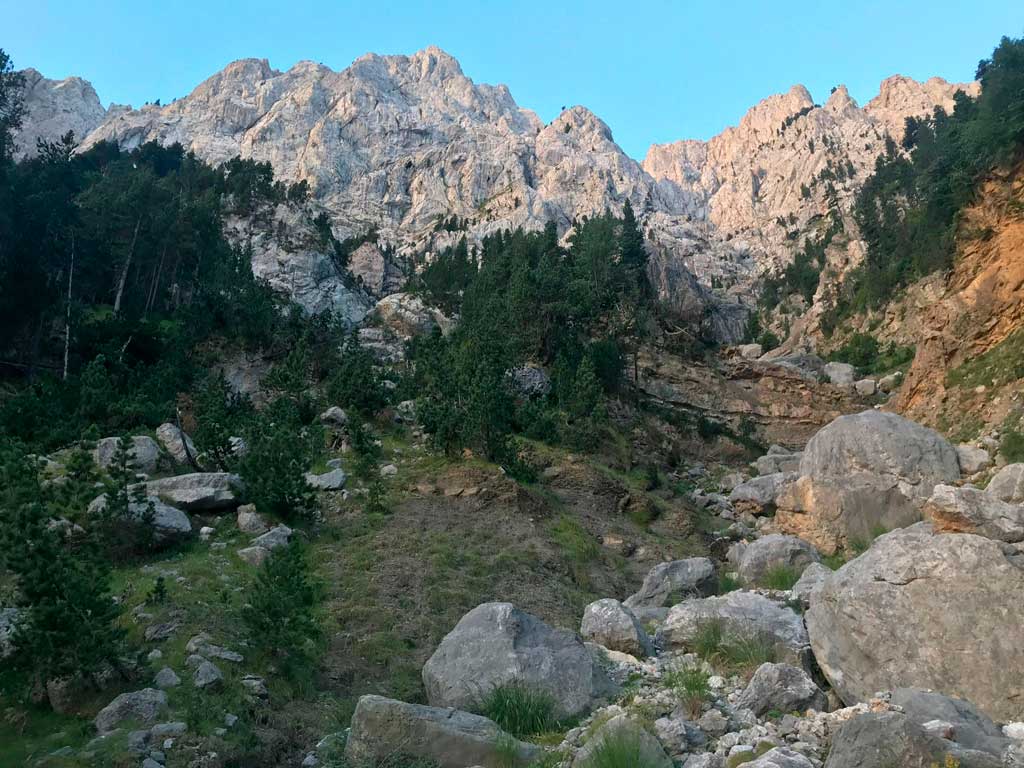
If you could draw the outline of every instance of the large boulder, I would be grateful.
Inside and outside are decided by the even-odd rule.
[[[1015,463],[1004,466],[992,477],[986,488],[987,493],[1003,501],[1016,504],[1024,503],[1024,463]]]
[[[221,472],[214,473],[192,473],[150,481],[146,485],[148,495],[159,497],[168,503],[190,512],[229,509],[239,505],[236,493],[242,483],[237,475]]]
[[[501,685],[516,684],[550,695],[553,699],[559,716],[574,716],[586,711],[598,699],[609,694],[613,688],[579,636],[569,631],[552,628],[536,617],[507,603],[485,603],[468,612],[442,641],[423,668],[422,677],[430,705],[473,709],[489,691]]]
[[[372,320],[379,323],[401,339],[409,339],[415,336],[430,333],[436,326],[446,333],[453,325],[453,321],[447,317],[438,309],[429,306],[418,296],[408,293],[394,293],[380,300],[370,314]]]
[[[934,525],[937,531],[952,533],[970,533],[1007,542],[1024,542],[1024,505],[1008,503],[989,493],[969,486],[957,487],[946,485],[937,485],[924,508],[924,514]]]
[[[160,448],[153,438],[143,435],[130,437],[129,451],[130,455],[129,467],[135,471],[148,474],[154,472],[158,469],[160,461]],[[108,469],[113,463],[117,449],[119,438],[115,437],[107,437],[98,441],[93,452],[94,459],[101,468]]]
[[[969,701],[945,696],[937,692],[914,688],[897,688],[890,693],[890,703],[901,708],[910,719],[921,725],[937,721],[952,725],[953,740],[964,747],[988,752],[995,755],[1002,755],[1009,743],[1000,727]]]
[[[674,764],[666,754],[659,740],[636,720],[623,713],[614,716],[596,728],[577,753],[572,763],[573,768],[590,768],[610,764],[607,758],[602,759],[603,755],[614,749],[614,754],[620,760],[614,765],[644,766],[644,768],[672,768]]]
[[[830,362],[824,365],[823,370],[824,374],[831,383],[838,386],[848,387],[853,385],[855,380],[855,370],[853,366],[847,363],[835,362]]]
[[[658,633],[660,647],[675,649],[691,647],[703,626],[709,623],[718,623],[725,633],[742,638],[762,637],[774,645],[779,658],[804,665],[808,660],[808,637],[801,616],[788,607],[754,592],[739,590],[720,596],[686,601],[673,607]]]
[[[734,487],[729,496],[729,501],[735,509],[756,515],[771,514],[776,509],[776,500],[783,489],[797,480],[798,476],[795,472],[777,472],[771,474],[761,475],[741,483]]]
[[[753,541],[743,548],[736,568],[741,579],[746,583],[754,585],[762,584],[772,572],[782,569],[790,570],[800,575],[806,567],[812,563],[820,562],[820,557],[815,549],[808,543],[797,537],[781,534],[769,534]]]
[[[927,688],[971,700],[987,715],[1004,722],[1024,717],[1024,677],[1007,671],[1024,669],[1024,644],[1019,639],[1024,622],[1024,602],[1016,598],[1024,593],[1024,560],[1012,546],[971,534],[936,534],[926,522],[879,537],[869,550],[829,576],[805,616],[815,658],[836,692],[848,704],[866,700],[877,691],[900,686]]]
[[[690,597],[711,595],[717,590],[717,579],[713,562],[709,558],[697,557],[661,563],[652,568],[645,578],[640,589],[623,602],[626,607],[632,609],[665,607]]]
[[[772,446],[767,454],[756,459],[751,465],[759,476],[764,476],[779,473],[798,472],[799,464],[802,457],[802,452],[792,453],[778,446]]]
[[[633,613],[617,600],[608,598],[590,603],[585,609],[581,624],[580,634],[585,640],[593,642],[610,650],[618,651],[638,657],[648,656],[654,649],[647,634]]]
[[[991,463],[991,457],[988,451],[982,448],[965,444],[961,444],[956,447],[958,459],[962,473],[968,476],[987,469]]]
[[[122,722],[131,721],[135,723],[148,724],[154,723],[166,709],[168,700],[165,691],[150,688],[121,694],[97,714],[94,720],[95,727],[101,735],[111,732]]]
[[[825,711],[828,699],[804,670],[787,664],[776,664],[771,662],[760,665],[735,704],[736,707],[750,709],[756,716],[761,717],[772,710],[783,713],[802,712],[808,709]]]
[[[158,545],[175,543],[189,537],[193,532],[192,524],[187,514],[180,510],[165,503],[153,495],[143,500],[129,499],[127,515],[123,518],[125,525],[149,528],[152,534],[152,542]],[[107,495],[103,494],[92,501],[87,508],[88,514],[97,515],[105,511],[107,506]]]
[[[906,714],[895,711],[861,713],[841,725],[832,738],[832,744],[825,768],[933,768],[949,765],[947,755],[958,768],[1000,768],[1004,765],[1000,757],[978,750],[968,749],[916,722]]]
[[[351,729],[346,743],[345,756],[353,765],[374,765],[400,754],[430,759],[442,768],[465,768],[469,766],[482,766],[486,768],[512,768],[529,764],[543,753],[539,747],[518,741],[507,735],[493,721],[480,716],[448,708],[438,708],[406,703],[373,695],[364,695],[359,700],[351,722]],[[507,757],[510,751],[514,756],[511,765]]]
[[[776,747],[750,762],[744,763],[747,768],[814,768],[814,764],[804,755],[787,747]]]
[[[175,425],[170,423],[164,423],[157,428],[156,434],[163,447],[176,463],[180,465],[191,465],[190,455],[193,461],[197,455],[196,448],[190,436]]]

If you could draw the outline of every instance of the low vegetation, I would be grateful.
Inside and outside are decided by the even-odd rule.
[[[496,686],[483,697],[478,706],[479,713],[495,722],[506,732],[518,738],[527,738],[563,729],[555,713],[556,702],[550,695],[519,683],[511,683],[504,685]]]
[[[728,630],[721,621],[711,620],[701,623],[692,642],[692,650],[702,659],[713,665],[717,669],[744,674],[749,674],[762,664],[777,661],[777,651],[774,641],[769,637],[758,634],[742,634]]]

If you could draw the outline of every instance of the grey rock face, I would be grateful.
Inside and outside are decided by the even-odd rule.
[[[826,579],[832,574],[832,570],[819,562],[815,562],[808,565],[804,570],[800,578],[792,588],[793,595],[806,607],[816,598]]]
[[[1024,712],[1024,678],[1007,674],[1007,670],[1024,668],[1024,646],[1019,641],[1019,630],[1024,624],[1024,604],[1007,596],[1024,594],[1024,565],[1005,551],[1005,544],[971,534],[933,534],[928,524],[920,524],[878,538],[867,552],[843,566],[828,578],[805,616],[815,659],[841,698],[848,703],[865,700],[877,691],[902,686],[926,688],[970,700],[989,716],[1002,721],[1019,719]],[[984,638],[984,653],[975,652],[979,638]]]
[[[61,80],[52,80],[44,77],[36,70],[30,68],[22,71],[25,81],[25,88],[23,92],[24,115],[21,130],[14,135],[14,159],[36,156],[37,139],[51,142],[59,140],[67,131],[73,131],[77,141],[81,141],[103,122],[107,114],[91,84],[79,77],[71,77]]]
[[[837,362],[830,362],[824,365],[824,374],[832,384],[839,386],[853,386],[855,378],[855,370],[853,366],[845,363]]]
[[[924,514],[934,525],[937,530],[944,532],[966,532],[1005,542],[1024,542],[1024,505],[1006,503],[993,494],[969,486],[957,487],[946,485],[937,485],[924,508]]]
[[[750,681],[736,702],[736,707],[750,709],[756,716],[761,717],[773,710],[784,713],[801,712],[810,709],[825,711],[827,704],[827,698],[806,672],[799,668],[784,664],[764,663],[756,670]]]
[[[260,535],[268,531],[268,526],[264,519],[257,511],[254,505],[250,504],[239,506],[236,516],[236,523],[240,531],[252,535]]]
[[[220,669],[210,661],[204,660],[199,665],[194,673],[193,682],[194,686],[199,689],[205,689],[219,686],[223,681],[224,676]]]
[[[991,463],[991,458],[989,452],[985,449],[965,444],[956,445],[956,450],[961,470],[964,475],[972,475],[989,467]]]
[[[156,431],[157,437],[163,447],[176,463],[180,465],[189,465],[189,454],[195,459],[198,454],[192,439],[175,425],[170,423],[166,423],[159,426]]]
[[[581,624],[580,634],[584,639],[598,644],[608,649],[630,654],[639,658],[650,654],[654,650],[650,639],[635,616],[616,599],[603,599],[591,603],[585,609]]]
[[[241,481],[237,475],[220,472],[214,473],[193,473],[149,481],[146,485],[148,494],[162,499],[168,503],[188,511],[207,511],[237,507],[236,489],[240,487]]]
[[[345,755],[353,764],[374,763],[400,753],[434,760],[443,768],[464,768],[478,765],[487,768],[502,768],[507,765],[498,746],[502,741],[511,745],[517,765],[524,766],[540,755],[542,750],[538,747],[511,739],[492,720],[462,711],[411,704],[371,695],[360,697],[351,724],[351,731],[346,744]]]
[[[717,580],[713,562],[708,558],[689,558],[659,564],[652,569],[645,578],[640,590],[626,599],[624,605],[631,609],[664,607],[685,598],[713,594],[717,588]]]
[[[322,474],[307,473],[305,476],[306,481],[309,485],[318,490],[339,490],[344,488],[347,478],[346,473],[340,469],[334,469]]]
[[[122,722],[126,720],[138,721],[146,724],[154,722],[167,707],[167,693],[150,687],[139,691],[120,694],[109,704],[100,711],[94,719],[94,723],[101,736],[113,730]]]
[[[293,531],[287,526],[282,524],[273,528],[266,533],[254,539],[252,543],[255,546],[264,548],[268,550],[272,550],[279,547],[285,546],[290,542]]]
[[[157,688],[164,690],[178,686],[181,682],[180,677],[169,667],[163,667],[156,675],[154,679],[154,683]]]
[[[761,475],[738,485],[730,492],[729,501],[737,510],[751,513],[756,515],[769,514],[774,511],[776,504],[776,499],[784,488],[796,481],[798,475],[793,472],[778,472],[773,474]]]
[[[755,460],[753,465],[756,471],[759,476],[766,476],[778,473],[796,473],[799,469],[799,464],[802,457],[802,452],[792,453],[771,453],[770,453]]]
[[[1008,744],[1008,740],[1004,735],[1001,728],[969,701],[948,697],[936,692],[913,688],[899,688],[892,691],[890,699],[892,704],[901,707],[909,718],[920,725],[933,721],[941,721],[953,725],[953,740],[965,748],[985,751],[997,756],[1002,754]]]
[[[746,764],[751,768],[814,768],[814,764],[805,756],[787,747],[777,747],[770,750],[760,757]]]
[[[722,596],[687,601],[673,607],[658,633],[659,646],[670,648],[687,648],[693,641],[703,624],[718,621],[725,632],[746,638],[762,636],[774,644],[781,658],[801,664],[805,662],[808,651],[808,637],[801,617],[792,610],[757,593],[738,590]]]
[[[137,472],[146,473],[152,473],[158,468],[160,457],[160,448],[152,438],[143,435],[130,438],[129,454],[130,453],[129,467]],[[119,440],[117,437],[107,437],[98,441],[93,452],[94,459],[101,468],[108,469],[112,464]]]
[[[773,571],[784,568],[800,573],[810,564],[820,562],[820,557],[815,549],[808,543],[794,536],[779,534],[769,534],[753,541],[745,547],[739,559],[737,570],[742,580],[749,584],[762,584]]]
[[[598,762],[603,751],[610,748],[606,745],[613,741],[617,744],[616,755],[623,748],[630,752],[631,764],[651,768],[672,768],[673,762],[666,754],[657,738],[636,721],[624,714],[613,717],[596,729],[577,754],[572,764],[573,768],[584,768]]]
[[[167,544],[183,540],[193,534],[193,528],[189,517],[182,511],[165,503],[155,496],[150,496],[144,501],[129,500],[127,516],[124,521],[126,525],[139,526],[147,526],[151,529],[154,545]],[[104,511],[107,505],[107,498],[105,493],[92,501],[88,508],[89,515],[97,515]]]
[[[519,684],[552,695],[561,716],[571,716],[587,711],[595,700],[609,693],[612,687],[578,636],[571,632],[552,628],[536,617],[517,609],[509,603],[485,603],[468,612],[444,639],[424,666],[422,673],[428,700],[432,705],[471,709],[494,687],[505,684]]]
[[[1003,501],[1016,504],[1024,503],[1024,463],[1007,464],[993,476],[986,488],[987,493]]]

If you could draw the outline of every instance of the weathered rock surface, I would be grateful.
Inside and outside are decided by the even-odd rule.
[[[946,485],[937,485],[924,508],[924,516],[930,520],[938,531],[948,533],[970,533],[1006,542],[1024,542],[1024,506],[1005,502],[994,495],[970,486],[958,487]]]
[[[406,754],[435,761],[442,768],[465,768],[469,766],[482,766],[486,768],[504,768],[508,766],[506,749],[511,748],[515,761],[514,765],[525,766],[542,753],[540,748],[511,738],[489,719],[462,711],[411,704],[366,694],[360,698],[351,722],[351,731],[346,744],[345,755],[353,764],[373,763],[390,758],[397,754]]]
[[[156,432],[157,438],[163,447],[176,463],[180,465],[189,465],[189,454],[194,460],[198,455],[194,444],[190,436],[171,423],[164,423],[157,428]]]
[[[91,84],[78,77],[71,77],[60,80],[53,80],[43,77],[37,70],[29,68],[21,72],[25,80],[23,95],[24,114],[22,122],[22,129],[15,134],[13,155],[15,160],[36,155],[37,140],[56,142],[69,131],[73,131],[77,141],[81,141],[102,123],[107,114]]]
[[[969,476],[981,471],[989,467],[991,463],[991,457],[988,451],[982,448],[965,444],[959,444],[956,448],[959,463],[963,474]]]
[[[187,511],[207,511],[237,507],[236,492],[242,482],[237,475],[221,472],[214,473],[194,473],[176,476],[150,481],[146,484],[147,494],[158,497],[171,504]]]
[[[253,535],[260,535],[266,532],[269,528],[265,520],[258,512],[254,504],[239,505],[236,515],[236,523],[238,528],[241,532]]]
[[[815,549],[808,543],[794,536],[779,534],[769,534],[755,540],[745,547],[739,559],[737,570],[742,580],[749,584],[762,584],[772,571],[786,569],[802,574],[804,568],[813,563],[820,562],[820,557]]]
[[[770,750],[760,757],[745,764],[750,768],[814,768],[814,764],[805,756],[798,752],[787,747],[777,747]]]
[[[623,652],[639,658],[651,654],[653,647],[649,637],[633,613],[616,599],[605,598],[591,603],[585,608],[581,624],[580,634],[584,640],[591,641],[608,649]]]
[[[1024,565],[1019,556],[1006,552],[1006,544],[970,534],[934,534],[927,522],[879,537],[867,552],[843,566],[827,579],[805,616],[815,659],[839,695],[848,703],[865,700],[877,691],[902,686],[925,688],[970,700],[989,716],[1002,721],[1020,719],[1024,712],[1024,677],[1007,674],[1007,670],[1024,668],[1024,646],[1019,641],[1019,628],[1024,625],[1024,604],[1010,596],[1024,594]],[[984,652],[979,652],[979,638],[983,638]]]
[[[792,589],[793,594],[806,608],[816,598],[825,581],[834,571],[817,561],[808,565]]]
[[[624,602],[625,606],[630,609],[665,607],[688,597],[712,595],[717,589],[717,580],[713,562],[708,558],[689,558],[659,564],[649,572],[638,592],[628,597]]]
[[[736,702],[736,707],[750,709],[755,715],[760,717],[773,710],[784,713],[801,712],[809,708],[824,712],[827,705],[827,698],[803,669],[784,664],[764,663],[756,670],[750,681]]]
[[[1024,463],[1013,463],[1001,468],[991,479],[986,488],[987,493],[1003,501],[1015,504],[1024,504]]]
[[[152,535],[154,544],[167,544],[179,541],[190,536],[193,532],[192,524],[187,514],[180,510],[165,503],[155,496],[151,496],[142,501],[129,499],[127,516],[124,520],[125,525],[148,528]],[[87,508],[90,515],[98,515],[107,508],[107,495],[103,494],[92,501]]]
[[[136,721],[147,724],[155,722],[167,707],[167,694],[163,691],[151,688],[147,688],[139,691],[120,694],[96,715],[94,722],[98,732],[102,735],[114,730],[120,723],[126,720]]]
[[[612,743],[616,744],[616,756],[627,750],[631,764],[644,766],[648,768],[672,768],[673,763],[656,737],[634,719],[624,713],[611,718],[597,728],[577,754],[572,764],[573,768],[586,768],[591,765],[601,765],[600,755],[611,748]]]
[[[828,378],[829,382],[838,386],[853,386],[855,378],[855,370],[853,366],[845,363],[835,362],[830,362],[824,365],[824,374]]]
[[[156,442],[148,436],[142,435],[130,437],[128,449],[130,456],[129,467],[137,472],[146,473],[152,473],[158,468],[160,457],[160,449]],[[101,468],[108,469],[111,465],[118,447],[119,437],[107,437],[98,441],[93,452],[94,459]]]
[[[290,541],[293,533],[292,529],[285,525],[281,524],[254,539],[252,543],[255,546],[270,550],[287,545]]]
[[[729,501],[737,510],[759,515],[772,513],[776,507],[776,499],[785,488],[797,480],[798,476],[795,472],[775,472],[777,473],[763,475],[753,478],[738,485],[730,492]]]
[[[308,484],[315,489],[320,490],[339,490],[344,488],[347,478],[346,473],[340,469],[334,469],[322,474],[308,473],[305,475],[305,479]]]
[[[430,705],[471,709],[494,687],[506,684],[519,684],[550,694],[554,699],[560,716],[571,716],[586,711],[594,701],[608,694],[613,689],[577,634],[552,628],[534,616],[517,609],[509,603],[485,603],[468,612],[443,640],[423,668],[423,680]]]
[[[953,741],[969,749],[976,749],[1000,756],[1009,743],[1001,728],[969,701],[950,697],[935,692],[914,688],[897,688],[890,693],[890,703],[900,707],[912,721],[923,725],[937,720],[953,726]]]

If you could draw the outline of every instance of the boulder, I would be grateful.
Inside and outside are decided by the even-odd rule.
[[[1024,503],[1024,463],[1014,463],[1002,467],[991,479],[986,488],[987,493],[1003,501],[1016,504]]]
[[[167,707],[167,694],[163,691],[152,688],[148,688],[134,692],[122,693],[96,715],[93,723],[101,736],[112,731],[122,722],[130,721],[148,724],[155,722]]]
[[[835,572],[826,581],[805,615],[814,657],[837,693],[848,704],[866,700],[877,691],[902,686],[925,688],[968,699],[993,719],[1008,721],[1024,716],[1024,677],[1006,671],[1024,669],[1024,645],[1020,641],[1020,628],[1024,626],[1024,602],[1011,597],[1024,594],[1024,562],[1009,545],[972,534],[936,534],[926,522],[879,537],[870,549]]]
[[[991,494],[971,486],[957,487],[946,485],[937,485],[924,508],[924,516],[932,522],[937,531],[948,533],[970,533],[1006,542],[1024,542],[1024,505],[1008,503]]]
[[[270,550],[285,546],[290,542],[293,533],[292,529],[285,525],[281,524],[273,528],[267,532],[255,538],[252,543],[255,546]]]
[[[236,520],[237,526],[240,532],[252,535],[260,535],[268,531],[269,527],[264,519],[256,510],[255,504],[247,504],[239,507],[237,511]]]
[[[770,750],[763,755],[751,761],[744,763],[747,768],[815,768],[814,764],[804,755],[787,747],[777,747]]]
[[[764,353],[762,345],[754,343],[739,345],[736,349],[740,357],[745,360],[756,360],[761,357]]]
[[[254,567],[260,567],[270,557],[271,551],[263,546],[252,546],[245,548],[239,549],[236,554],[246,563]]]
[[[653,647],[649,638],[634,614],[617,600],[608,598],[590,603],[585,609],[581,624],[580,634],[585,640],[593,642],[608,649],[622,652],[638,657],[643,657],[652,653]]]
[[[744,548],[737,564],[737,570],[741,579],[746,583],[754,585],[763,584],[771,573],[780,569],[788,569],[800,575],[809,564],[820,562],[820,557],[815,549],[808,543],[794,536],[779,534],[769,534],[753,541]]]
[[[350,731],[345,748],[345,757],[354,765],[376,765],[398,754],[405,754],[434,761],[440,768],[465,768],[469,766],[483,766],[487,768],[502,768],[527,765],[542,754],[541,748],[518,741],[507,735],[493,721],[480,716],[448,708],[438,708],[406,703],[373,695],[364,695],[359,700],[352,718]],[[512,762],[508,762],[509,751],[515,756]]]
[[[921,725],[937,720],[952,725],[952,740],[964,747],[988,752],[994,755],[1002,755],[1009,743],[1001,728],[969,701],[950,697],[931,691],[914,688],[897,688],[890,693],[890,703],[901,708],[910,719]]]
[[[902,382],[903,378],[903,374],[900,372],[894,372],[878,380],[878,389],[884,393],[891,393],[898,389]]]
[[[520,610],[508,603],[485,603],[468,612],[442,641],[423,668],[422,674],[428,700],[431,705],[471,709],[492,689],[500,685],[517,684],[548,694],[554,699],[558,715],[564,717],[575,716],[589,709],[595,700],[607,695],[613,688],[591,656],[580,637],[569,631],[552,628],[536,617]]]
[[[741,590],[737,590],[721,596],[686,601],[673,607],[657,635],[661,647],[674,649],[689,648],[704,624],[718,622],[726,633],[745,638],[761,636],[773,644],[780,658],[803,665],[808,658],[808,637],[801,616],[791,609],[757,593]]]
[[[848,387],[853,385],[855,380],[855,370],[853,366],[847,363],[835,362],[829,362],[824,365],[823,370],[825,376],[831,384],[838,386]]]
[[[424,334],[429,334],[436,326],[446,333],[454,323],[439,310],[428,306],[420,297],[410,293],[396,293],[385,297],[378,302],[370,314],[371,318],[403,340]]]
[[[626,714],[618,714],[596,728],[577,753],[572,763],[573,768],[587,768],[605,765],[608,761],[601,758],[602,754],[611,749],[611,743],[615,744],[615,755],[621,760],[614,765],[642,766],[646,768],[673,768],[673,762],[666,754],[658,739],[637,721]]]
[[[855,381],[853,386],[857,394],[862,397],[869,397],[875,395],[877,391],[877,384],[874,379],[866,378]]]
[[[757,669],[735,704],[736,707],[749,709],[758,717],[762,717],[771,711],[785,713],[803,712],[808,709],[824,712],[827,706],[827,698],[804,670],[787,664],[764,663]]]
[[[129,463],[130,468],[137,472],[148,474],[155,472],[159,466],[160,458],[160,448],[153,438],[143,435],[131,437],[129,450],[131,457]],[[93,453],[94,460],[102,468],[106,469],[110,467],[116,454],[119,437],[107,437],[98,441]]]
[[[344,427],[348,422],[348,417],[346,412],[341,408],[337,406],[331,406],[319,415],[319,420],[324,424],[334,427]]]
[[[164,449],[178,465],[191,465],[189,454],[194,459],[198,455],[192,439],[175,425],[170,423],[164,423],[157,428],[156,433],[157,437]]]
[[[507,375],[515,392],[524,397],[544,397],[551,391],[551,380],[545,369],[535,365],[524,365],[507,371]]]
[[[991,457],[988,451],[982,448],[977,447],[965,444],[961,444],[955,447],[962,474],[969,476],[986,469],[991,465]]]
[[[198,666],[194,674],[193,681],[194,686],[199,689],[204,689],[218,687],[223,683],[224,676],[220,669],[210,661],[204,660]]]
[[[798,471],[800,461],[802,457],[802,452],[790,453],[770,452],[760,457],[753,462],[752,466],[758,476],[772,475],[778,473],[789,473]]]
[[[729,501],[736,510],[757,515],[765,515],[773,513],[776,507],[776,500],[783,489],[797,480],[797,474],[790,472],[778,472],[772,474],[762,475],[749,480],[738,485],[732,490],[729,496]]]
[[[181,682],[180,677],[169,667],[163,667],[156,675],[154,679],[154,685],[159,689],[164,690],[178,686]]]
[[[323,474],[305,473],[305,482],[315,489],[320,490],[338,490],[343,489],[347,480],[347,475],[341,468],[333,469]]]
[[[624,601],[624,605],[631,610],[641,608],[661,608],[677,602],[688,597],[712,595],[717,591],[717,579],[713,562],[709,558],[697,557],[662,563],[652,568],[645,578],[639,590]]]
[[[831,569],[819,562],[815,562],[808,565],[792,589],[793,596],[806,608],[817,596],[825,581],[832,573]]]
[[[862,713],[843,723],[833,735],[831,749],[824,768],[890,768],[895,765],[904,768],[937,768],[948,765],[947,756],[960,768],[1000,768],[1003,764],[1000,758],[985,752],[967,749],[926,729],[923,725],[915,722],[906,714],[894,711]]]
[[[165,503],[155,496],[150,496],[145,501],[129,500],[127,516],[123,519],[126,525],[143,526],[150,528],[153,543],[158,545],[174,543],[189,537],[194,532],[189,517],[182,511]],[[108,497],[104,494],[91,501],[87,509],[89,515],[98,515],[106,509]]]
[[[190,512],[197,511],[207,511],[233,508],[237,506],[236,490],[242,485],[240,479],[237,475],[221,472],[214,473],[193,473],[149,481],[146,485],[148,495],[157,496],[168,503]]]

